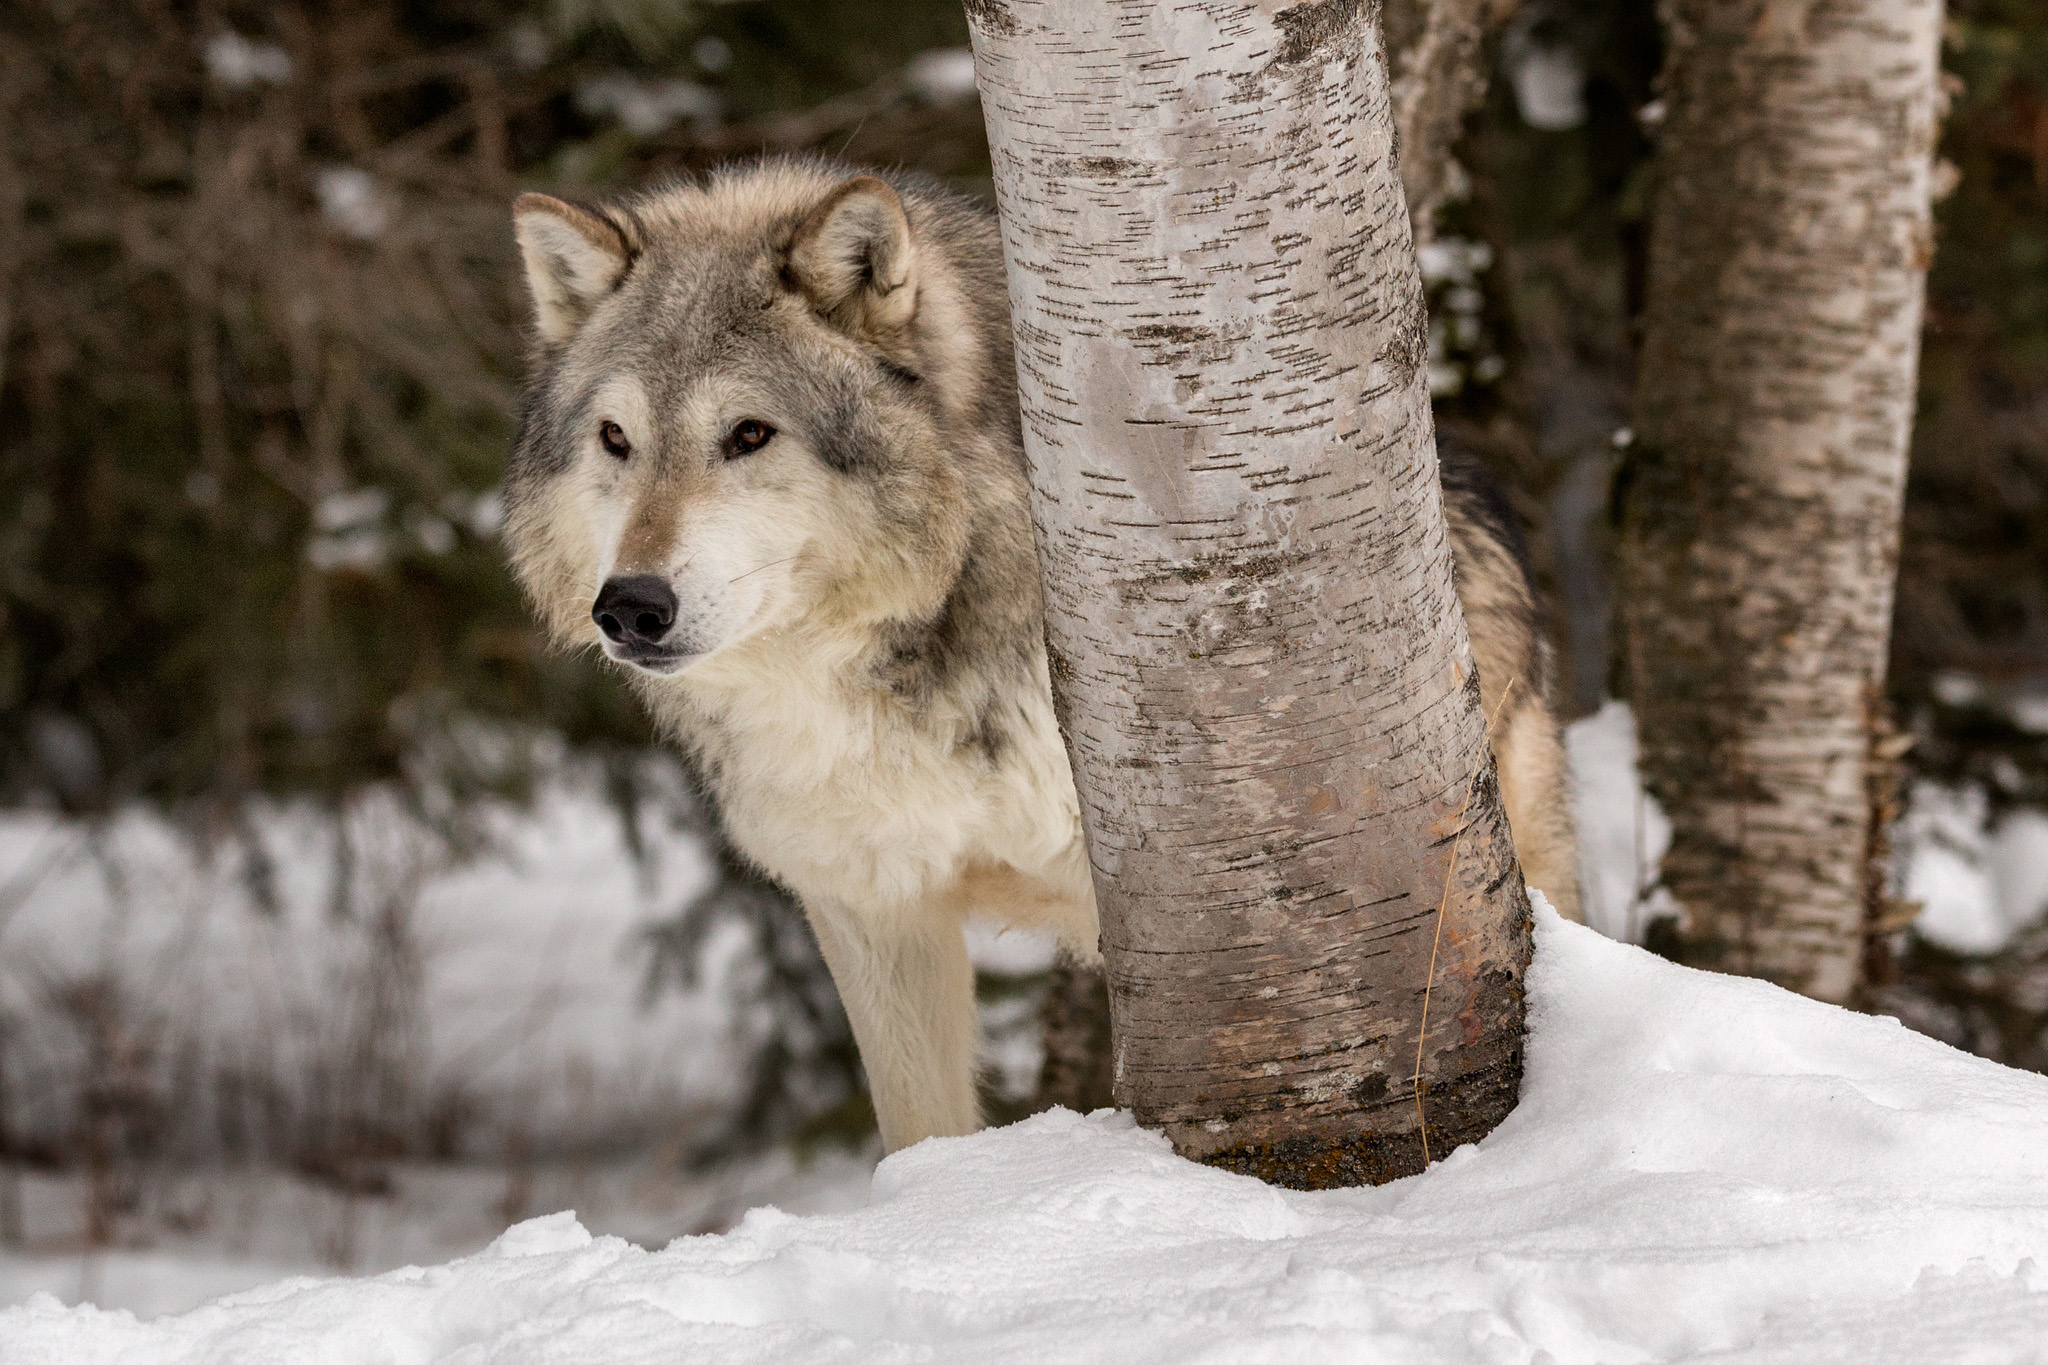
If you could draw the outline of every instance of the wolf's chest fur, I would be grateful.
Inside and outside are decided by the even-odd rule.
[[[692,673],[688,681],[648,690],[664,723],[696,754],[731,838],[740,850],[808,902],[831,901],[875,913],[908,912],[943,901],[962,916],[978,914],[1056,929],[1086,954],[1094,951],[1093,907],[1072,776],[1054,718],[1041,655],[1008,668],[963,669],[938,690],[907,697],[861,663],[861,642],[843,637],[826,643],[810,632],[788,632],[759,641]]]

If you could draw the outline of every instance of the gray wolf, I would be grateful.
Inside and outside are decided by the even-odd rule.
[[[766,160],[593,208],[522,194],[513,213],[536,315],[533,373],[507,485],[507,535],[515,570],[554,639],[623,664],[661,729],[693,757],[734,845],[801,900],[851,1019],[887,1148],[977,1128],[976,1018],[962,923],[971,915],[1051,931],[1083,961],[1097,957],[1097,921],[1072,776],[1052,709],[999,238],[989,215],[931,184],[807,160]],[[1507,678],[1524,680],[1496,719],[1492,744],[1525,873],[1570,914],[1578,898],[1558,731],[1540,695],[1544,644],[1511,527],[1462,463],[1444,482],[1460,587],[1490,713]]]

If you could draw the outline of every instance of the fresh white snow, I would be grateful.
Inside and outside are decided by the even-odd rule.
[[[2014,810],[1993,821],[1984,791],[1917,782],[1893,837],[1900,853],[1902,895],[1924,906],[1914,925],[1921,936],[1950,951],[1967,954],[1994,954],[2048,910],[2048,816],[2033,810]]]
[[[636,862],[596,784],[568,772],[545,785],[532,809],[487,813],[499,852],[452,868],[374,803],[355,813],[357,905],[336,917],[333,825],[325,815],[288,808],[264,812],[256,827],[275,864],[275,910],[261,909],[232,847],[206,857],[164,821],[136,810],[99,831],[33,811],[0,815],[0,1027],[11,1031],[3,1115],[15,1137],[58,1147],[72,1140],[87,1064],[64,1002],[80,984],[114,982],[121,1031],[140,1048],[146,1091],[191,1112],[219,1102],[218,1089],[192,1080],[234,1066],[270,1092],[294,1094],[330,1083],[364,1037],[366,908],[394,884],[421,881],[406,918],[418,958],[409,1007],[392,1028],[418,1108],[449,1106],[468,1117],[455,1161],[396,1163],[388,1192],[353,1196],[265,1161],[209,1149],[167,1151],[146,1165],[110,1246],[88,1246],[83,1231],[88,1180],[82,1171],[0,1170],[0,1240],[18,1201],[19,1245],[0,1244],[0,1306],[39,1291],[153,1317],[299,1273],[370,1273],[472,1253],[523,1213],[576,1206],[590,1227],[656,1246],[681,1233],[726,1228],[758,1202],[817,1212],[864,1204],[874,1153],[825,1149],[800,1159],[784,1147],[706,1171],[683,1168],[678,1145],[728,1102],[750,1021],[732,1002],[734,978],[750,970],[743,933],[714,932],[697,987],[644,994],[645,930],[702,889],[710,869],[697,835],[649,815],[650,860]],[[985,1013],[991,1059],[1008,1094],[1027,1089],[1042,1061],[1028,992],[994,1000]],[[1028,974],[1049,964],[1050,939],[974,926],[968,938],[977,966],[998,977]]]
[[[747,1159],[699,1171],[684,1167],[665,1151],[601,1163],[557,1161],[527,1167],[415,1162],[391,1164],[388,1190],[368,1197],[279,1170],[197,1170],[150,1181],[146,1217],[129,1220],[147,1230],[109,1247],[80,1247],[76,1233],[83,1182],[72,1173],[31,1173],[22,1184],[22,1220],[32,1254],[0,1255],[0,1304],[18,1304],[38,1292],[151,1317],[188,1310],[213,1299],[299,1275],[369,1274],[467,1256],[490,1242],[512,1221],[536,1212],[574,1207],[585,1227],[656,1247],[680,1235],[728,1229],[752,1207],[767,1203],[801,1213],[837,1212],[865,1206],[875,1156],[826,1147],[802,1157],[781,1146]],[[0,1361],[6,1358],[6,1334],[0,1330]]]
[[[512,1137],[538,1152],[673,1130],[680,1121],[724,1101],[732,1085],[725,979],[739,942],[714,942],[701,991],[642,997],[643,932],[705,886],[710,868],[696,834],[654,826],[655,857],[636,864],[594,783],[563,781],[545,789],[531,811],[495,811],[489,818],[503,853],[457,867],[440,866],[403,819],[371,802],[355,813],[357,903],[346,917],[334,914],[334,834],[327,816],[290,808],[270,811],[257,825],[276,869],[274,911],[256,905],[239,856],[199,857],[189,841],[156,817],[133,811],[97,834],[51,816],[15,812],[0,821],[0,887],[24,886],[17,905],[0,898],[0,1016],[40,1023],[45,1047],[17,1033],[12,1121],[18,1130],[44,1124],[43,1109],[64,1108],[77,1068],[56,1034],[49,998],[77,982],[114,981],[130,1017],[123,1024],[155,1058],[186,1055],[209,1066],[233,1062],[282,1087],[329,1072],[361,1022],[370,905],[417,879],[421,886],[406,915],[417,962],[417,1085],[429,1097],[458,1093],[480,1115],[475,1142],[495,1153]]]
[[[678,1233],[729,1227],[752,1204],[830,1215],[868,1205],[869,1157],[775,1153],[723,1170],[686,1175],[654,1137],[721,1103],[734,1043],[723,994],[738,942],[715,945],[702,990],[641,1002],[638,931],[701,887],[706,865],[693,839],[660,832],[654,864],[635,865],[598,793],[570,782],[497,827],[513,858],[432,872],[417,903],[422,1076],[475,1098],[483,1127],[463,1165],[396,1167],[393,1194],[350,1200],[319,1184],[256,1169],[159,1173],[115,1248],[80,1246],[81,1176],[28,1175],[25,1250],[0,1252],[0,1305],[47,1295],[0,1322],[0,1365],[20,1359],[446,1359],[466,1340],[515,1360],[634,1359],[632,1342],[575,1353],[569,1318],[663,1284],[653,1354],[751,1358],[1257,1358],[1309,1342],[1313,1359],[1666,1360],[1727,1349],[1739,1360],[2048,1360],[2041,1354],[2042,1218],[2027,1198],[2048,1134],[1969,1097],[2019,1085],[2042,1113],[2042,1082],[1748,983],[1701,977],[1544,928],[1529,1098],[1490,1143],[1384,1192],[1282,1195],[1169,1160],[1153,1140],[1109,1118],[1057,1117],[892,1158],[865,1213],[786,1220],[758,1212],[727,1240],[690,1239],[648,1254]],[[278,865],[280,914],[260,914],[233,859],[202,863],[168,828],[134,815],[89,847],[79,830],[34,814],[0,818],[0,1009],[22,1022],[47,984],[114,972],[165,1052],[271,1057],[287,1069],[348,1025],[351,959],[363,928],[331,920],[331,836],[318,818],[281,811],[262,825]],[[2022,814],[1991,824],[1981,798],[1922,786],[1898,835],[1903,891],[1927,904],[1920,931],[1956,948],[1992,950],[2048,906],[2048,818]],[[1569,728],[1590,920],[1612,938],[1632,939],[1669,904],[1650,885],[1669,829],[1636,780],[1629,710],[1613,703]],[[308,1271],[369,1273],[473,1253],[519,1210],[574,1209],[599,1238],[577,1256],[463,1259],[408,1280],[307,1280],[250,1318],[247,1295],[159,1325],[91,1311],[62,1315],[59,1298],[156,1316]],[[969,944],[983,970],[1015,976],[1047,965],[1046,939],[975,927]],[[363,1326],[402,1302],[438,1321],[481,1296],[474,1332],[404,1328],[382,1355]],[[1038,1066],[1029,1030],[991,1015],[995,1061],[1015,1088]],[[15,1121],[32,1120],[43,1075],[16,1073]],[[514,1128],[539,1161],[531,1170],[491,1163]],[[1802,1342],[1806,1332],[1845,1343],[1834,1356]]]
[[[296,1278],[153,1322],[41,1297],[0,1313],[0,1362],[486,1362],[1104,1361],[1683,1362],[2048,1362],[2048,1079],[1978,1060],[1879,1019],[1804,1000],[1762,983],[1683,969],[1539,911],[1525,1089],[1521,1106],[1494,1134],[1415,1177],[1376,1189],[1299,1194],[1182,1161],[1122,1115],[1053,1113],[966,1139],[931,1141],[884,1161],[860,1211],[803,1217],[758,1208],[727,1235],[680,1238],[658,1252],[586,1232],[569,1212],[521,1223],[476,1256],[363,1280]]]
[[[2009,810],[1994,819],[1986,792],[1919,780],[1912,784],[1905,812],[1893,830],[1897,882],[1902,897],[1923,906],[1913,925],[1920,936],[1954,953],[1995,954],[2048,913],[2048,814],[2030,809]],[[1592,927],[1619,941],[1640,942],[1651,919],[1676,912],[1671,897],[1656,884],[1657,869],[1670,842],[1670,822],[1637,775],[1635,726],[1629,705],[1611,698],[1596,712],[1566,727],[1566,744],[1573,772],[1585,915]]]
[[[1587,922],[1610,938],[1639,943],[1650,917],[1669,912],[1669,897],[1650,889],[1670,838],[1669,822],[1657,804],[1644,790],[1636,770],[1636,735],[1629,704],[1611,698],[1596,712],[1566,727],[1565,741],[1573,775],[1574,809],[1581,854],[1582,901]]]
[[[729,1100],[744,1019],[734,1019],[732,978],[748,971],[746,936],[728,924],[708,941],[697,988],[645,991],[648,931],[706,887],[711,869],[698,833],[648,817],[648,859],[636,862],[614,811],[589,779],[560,778],[543,787],[530,810],[495,809],[486,817],[499,851],[455,867],[413,844],[404,821],[371,803],[356,813],[358,903],[414,879],[420,885],[405,922],[417,960],[415,1081],[429,1099],[455,1094],[475,1116],[465,1156],[501,1152],[509,1140],[538,1153],[597,1148],[612,1152],[666,1138]],[[285,1086],[333,1067],[332,1053],[348,1048],[364,991],[360,961],[372,932],[363,904],[336,916],[333,825],[316,811],[268,810],[256,824],[274,866],[275,908],[256,904],[239,854],[204,855],[158,816],[131,811],[98,833],[46,813],[0,815],[0,1021],[17,1027],[8,1119],[17,1130],[46,1131],[49,1111],[68,1111],[78,1070],[67,1038],[25,1039],[31,1020],[55,1035],[50,997],[79,982],[117,981],[132,1031],[152,1056],[259,1063],[264,1083]],[[1025,976],[1051,965],[1051,937],[972,924],[967,938],[976,967],[997,976]],[[1034,1041],[1006,1030],[1005,1070],[1036,1073]]]

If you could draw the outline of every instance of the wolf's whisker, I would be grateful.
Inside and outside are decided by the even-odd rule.
[[[756,573],[777,565],[790,562],[800,557],[800,554],[790,556],[763,564],[732,579],[728,580],[728,586]]]

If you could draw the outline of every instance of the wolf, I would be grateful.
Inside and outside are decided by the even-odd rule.
[[[1098,958],[1098,925],[1076,794],[1050,691],[1001,246],[993,216],[929,181],[814,160],[769,159],[592,206],[527,192],[513,210],[535,320],[531,375],[506,484],[506,536],[515,573],[555,642],[598,649],[626,670],[660,729],[693,759],[733,845],[800,900],[849,1015],[887,1150],[979,1127],[973,978],[961,931],[968,916],[1050,931],[1082,961]],[[1558,727],[1543,700],[1545,646],[1515,523],[1472,465],[1446,451],[1444,485],[1459,591],[1471,631],[1505,804],[1525,876],[1576,915],[1577,878]]]

